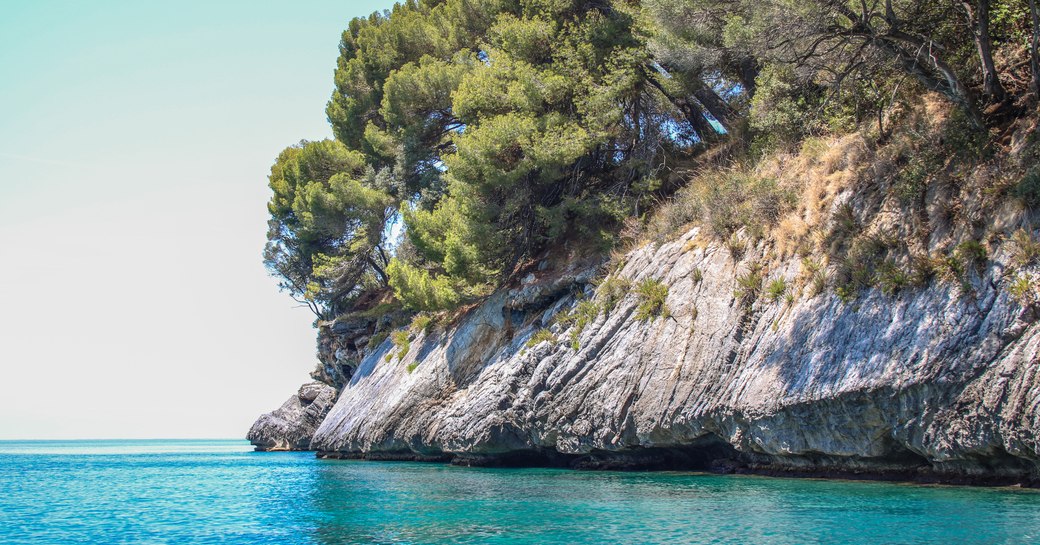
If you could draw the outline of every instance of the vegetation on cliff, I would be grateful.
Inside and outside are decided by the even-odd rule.
[[[748,1],[744,0],[410,0],[387,12],[351,21],[342,38],[333,94],[326,109],[336,139],[295,144],[281,153],[271,171],[270,233],[264,259],[286,289],[325,320],[381,299],[371,294],[392,292],[397,304],[412,310],[433,311],[455,307],[490,292],[533,256],[563,241],[606,250],[618,241],[662,237],[689,221],[705,221],[737,258],[751,241],[774,229],[781,251],[802,252],[810,239],[835,258],[831,279],[818,263],[806,276],[806,285],[834,283],[844,298],[869,285],[896,291],[916,278],[938,275],[964,277],[980,249],[959,245],[944,256],[918,255],[889,238],[863,237],[854,210],[841,208],[829,215],[798,201],[809,189],[792,190],[775,165],[788,149],[819,162],[834,148],[890,164],[885,189],[914,209],[932,182],[989,163],[999,172],[964,187],[1036,207],[1040,198],[1032,136],[1013,161],[995,160],[1036,110],[1038,18],[1033,0]],[[740,297],[754,300],[762,290],[774,301],[792,297],[791,286],[756,269],[747,272]],[[668,312],[654,286],[646,285],[647,317]],[[811,229],[825,220],[829,227],[812,240]],[[833,156],[823,177],[840,171]]]

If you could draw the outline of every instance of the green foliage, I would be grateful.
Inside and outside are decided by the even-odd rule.
[[[408,308],[419,310],[432,311],[452,308],[458,304],[461,298],[458,288],[453,283],[450,277],[443,275],[436,276],[425,270],[394,259],[390,263],[387,269],[389,277],[389,284],[393,288],[395,296]]]
[[[556,343],[557,339],[556,335],[546,328],[543,328],[536,331],[526,343],[525,346],[528,348],[532,348],[544,342]]]
[[[1012,264],[1016,267],[1025,267],[1040,261],[1040,242],[1034,240],[1030,233],[1024,229],[1019,228],[1010,237]]]
[[[691,279],[694,284],[699,284],[703,279],[703,272],[698,266],[692,270],[691,275]]]
[[[635,318],[641,321],[651,321],[659,317],[663,317],[667,318],[671,316],[671,312],[666,302],[669,290],[667,285],[656,279],[650,278],[646,278],[636,286],[636,293],[639,301],[636,309]]]
[[[830,223],[830,228],[827,234],[826,243],[829,247],[830,253],[835,254],[840,253],[841,249],[851,240],[860,234],[861,228],[860,222],[852,205],[846,202],[838,206],[832,215]]]
[[[942,137],[945,149],[956,159],[961,162],[971,163],[984,158],[993,151],[989,146],[989,134],[985,131],[977,130],[971,126],[972,121],[968,117],[963,109],[955,109],[948,118],[943,128]],[[941,164],[941,160],[931,159],[937,161]]]
[[[774,302],[778,301],[786,295],[788,294],[788,283],[783,277],[772,280],[766,287],[766,299],[770,302]]]
[[[410,332],[406,329],[394,330],[390,335],[391,340],[394,346],[398,360],[402,359],[407,355],[410,350]]]
[[[600,302],[604,311],[609,314],[622,299],[627,296],[631,289],[631,279],[615,274],[605,277],[598,285],[596,291],[596,297]]]
[[[883,293],[892,296],[911,284],[912,280],[911,275],[902,269],[892,260],[886,260],[879,265],[875,273],[876,282]]]
[[[757,177],[743,169],[730,169],[705,172],[695,178],[675,195],[672,207],[664,208],[655,220],[656,226],[651,236],[661,237],[692,221],[704,221],[715,235],[725,240],[742,228],[747,229],[749,233],[762,233],[765,229],[773,226],[785,212],[791,209],[796,203],[794,192],[780,186],[775,179]],[[734,252],[735,257],[744,252]]]
[[[1013,195],[1031,208],[1036,208],[1040,207],[1040,167],[1034,167],[1029,169],[1022,179],[1012,190]]]
[[[932,152],[918,153],[914,154],[907,165],[900,170],[896,177],[893,189],[898,197],[905,203],[914,202],[922,196],[927,188],[928,180],[942,165],[942,160],[938,155]]]
[[[851,130],[876,122],[879,142],[891,135],[883,126],[911,98],[929,89],[945,97],[954,108],[942,134],[944,153],[909,156],[893,188],[904,200],[917,197],[948,158],[974,162],[991,153],[972,85],[984,80],[973,38],[980,29],[964,18],[960,4],[945,2],[877,2],[666,0],[638,2],[576,2],[568,0],[406,0],[389,11],[351,20],[341,39],[332,95],[325,109],[336,140],[305,142],[282,151],[271,171],[270,228],[264,262],[282,280],[281,286],[325,319],[350,310],[367,292],[389,288],[408,310],[447,310],[490,292],[529,259],[553,245],[575,241],[579,248],[606,249],[625,220],[650,218],[646,233],[660,241],[694,221],[704,222],[738,260],[794,206],[795,194],[741,161],[771,147],[796,145],[804,137]],[[831,255],[855,253],[837,272],[836,282],[849,293],[874,281],[894,291],[907,280],[884,262],[890,256],[869,256],[852,247],[861,229],[850,206],[839,207],[829,237]],[[1021,0],[993,0],[991,28],[1001,70],[1012,64],[1030,29]],[[732,169],[710,168],[676,190],[693,157],[725,138],[735,141],[698,164],[732,160]],[[1013,191],[1032,208],[1040,204],[1040,174],[1033,168]],[[629,288],[608,277],[596,298],[608,313]],[[384,239],[398,222],[406,234],[399,245]],[[803,143],[806,155],[820,155],[820,139]],[[827,280],[821,270],[810,274],[813,283]],[[997,82],[1021,79],[1017,74],[1001,74]]]
[[[571,311],[557,315],[556,322],[563,327],[570,327],[569,341],[572,349],[576,351],[580,350],[580,342],[579,338],[585,327],[593,322],[598,316],[601,309],[598,303],[592,300],[581,300]]]
[[[416,333],[428,333],[434,322],[434,317],[427,313],[421,313],[414,316],[409,326],[409,330]]]
[[[739,261],[743,256],[747,250],[748,244],[744,238],[740,237],[738,233],[734,232],[726,240],[726,246],[731,256],[735,261]]]
[[[811,276],[822,270],[824,266],[821,260],[806,256],[801,261],[801,271],[803,275]]]
[[[791,65],[771,64],[763,68],[756,81],[758,88],[751,102],[750,123],[753,128],[758,130],[757,149],[759,154],[777,145],[799,141],[802,136],[815,130],[819,120],[815,113],[819,111],[821,97],[795,75],[795,68]]]
[[[954,249],[953,253],[956,258],[961,261],[968,264],[983,264],[987,259],[988,253],[985,247],[980,242],[973,240],[967,240],[957,245]]]
[[[410,375],[417,368],[420,362],[416,360],[406,366],[407,371]]]
[[[835,289],[841,299],[847,302],[852,299],[862,290],[874,287],[880,282],[880,270],[888,281],[895,279],[894,271],[887,269],[885,264],[885,258],[894,247],[895,241],[876,234],[868,234],[859,236],[853,239],[845,256],[841,259],[835,272]]]
[[[1037,302],[1038,298],[1038,286],[1036,280],[1028,274],[1018,273],[1010,282],[1007,288],[1009,295],[1015,300],[1019,302],[1023,305],[1028,305]]]
[[[814,273],[812,275],[809,282],[810,296],[814,297],[826,291],[827,281],[828,279],[825,271],[821,270]]]
[[[348,318],[371,318],[375,319],[399,310],[401,309],[401,305],[395,301],[388,301],[386,302],[382,302],[365,310],[355,311],[345,315],[337,319]]]
[[[947,254],[932,258],[932,267],[938,277],[946,282],[959,282],[965,291],[971,291],[971,286],[968,280],[968,273],[985,263],[987,259],[987,252],[984,246],[975,240],[968,240],[957,245]]]
[[[653,61],[646,43],[650,32],[638,8],[624,4],[607,10],[597,4],[455,0],[408,0],[386,12],[352,20],[342,35],[333,95],[325,109],[337,140],[302,144],[285,150],[271,172],[271,240],[265,255],[269,267],[285,279],[284,287],[325,317],[346,310],[363,291],[388,285],[410,309],[446,309],[489,290],[520,261],[560,238],[578,238],[600,248],[612,242],[612,230],[630,213],[636,192],[646,197],[662,188],[655,175],[669,161],[688,154],[698,139],[717,136],[690,88]],[[391,252],[384,238],[389,222],[402,221],[409,245],[409,253],[390,264]]]
[[[383,226],[390,213],[391,197],[376,186],[379,174],[365,166],[364,157],[335,141],[326,140],[319,142],[305,142],[284,150],[270,171],[269,184],[273,194],[267,208],[271,215],[265,257],[266,266],[281,278],[281,287],[297,298],[304,301],[321,317],[330,317],[361,290],[384,282],[385,253],[383,249]]]
[[[736,287],[733,293],[734,297],[740,301],[745,306],[750,306],[758,297],[761,291],[764,277],[761,265],[757,263],[753,263],[749,265],[749,270],[745,273],[737,276],[736,281]]]

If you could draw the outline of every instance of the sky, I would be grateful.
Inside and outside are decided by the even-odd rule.
[[[281,292],[261,263],[266,231],[269,169],[280,150],[300,140],[332,137],[323,109],[332,89],[339,35],[351,18],[390,7],[393,1],[173,1],[5,2],[0,19],[0,439],[121,438],[241,438],[258,415],[278,407],[304,382],[315,365],[313,316]]]

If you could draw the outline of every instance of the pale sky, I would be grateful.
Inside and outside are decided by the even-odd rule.
[[[276,408],[306,380],[315,362],[313,316],[279,291],[261,264],[266,230],[267,173],[278,152],[295,141],[332,136],[323,111],[331,91],[339,36],[350,18],[392,6],[393,1],[181,1],[175,2],[34,0],[0,5],[0,438],[240,438],[259,414]]]

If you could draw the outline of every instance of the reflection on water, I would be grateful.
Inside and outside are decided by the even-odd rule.
[[[219,544],[641,544],[690,543],[778,545],[819,543],[1010,544],[1040,543],[1040,492],[661,473],[607,473],[533,469],[509,470],[459,468],[446,465],[317,460],[311,453],[251,453],[244,441],[0,442],[0,544],[124,543]]]
[[[802,544],[809,543],[877,544],[882,543],[1031,543],[1040,540],[1040,493],[1001,490],[910,486],[889,484],[660,473],[599,473],[533,469],[511,470],[457,468],[443,465],[333,461],[319,461],[312,505],[319,514],[314,539],[323,544],[382,543],[552,544],[623,543]]]

